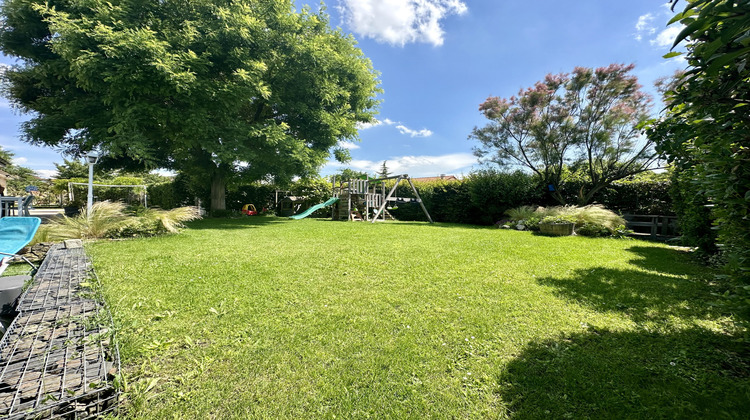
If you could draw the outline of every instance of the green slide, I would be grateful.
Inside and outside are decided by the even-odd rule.
[[[339,201],[339,198],[333,197],[323,203],[321,203],[311,207],[305,211],[299,214],[288,217],[291,219],[300,219],[304,218],[308,216],[317,210],[324,207],[329,206]]]

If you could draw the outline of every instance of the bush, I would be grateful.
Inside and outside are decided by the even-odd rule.
[[[468,187],[465,182],[454,180],[438,180],[427,182],[416,182],[415,186],[433,220],[438,222],[461,223],[471,223],[477,218],[470,204],[470,199]],[[407,220],[426,221],[427,219],[418,203],[400,203],[397,208],[389,210],[393,216],[400,220]],[[408,183],[401,182],[395,193],[399,197],[415,197]],[[386,184],[386,188],[392,188],[392,184]]]
[[[541,202],[544,198],[543,191],[532,176],[521,171],[511,172],[502,172],[491,170],[486,170],[473,173],[463,180],[439,180],[428,182],[416,182],[415,186],[434,221],[443,222],[491,225],[501,218],[507,210],[521,205]],[[398,220],[427,220],[418,204],[406,204],[391,212]],[[413,197],[410,186],[402,183],[397,190],[398,196]]]
[[[555,216],[546,216],[540,220],[538,224],[562,224],[575,223],[575,219],[570,216],[559,215]]]
[[[259,212],[264,208],[271,208],[273,203],[272,198],[276,188],[272,185],[255,183],[245,185],[235,186],[228,188],[226,199],[226,209],[240,211],[245,204],[254,204]]]
[[[505,213],[515,222],[524,224],[528,230],[538,230],[539,223],[558,223],[571,222],[575,223],[575,232],[584,236],[612,236],[621,237],[629,233],[624,229],[625,221],[622,217],[599,205],[591,205],[582,207],[573,206],[539,207],[530,212],[531,206],[524,206],[509,210]]]
[[[709,259],[719,251],[716,245],[717,237],[717,231],[712,229],[713,219],[709,205],[708,199],[702,191],[700,186],[694,180],[697,175],[693,168],[673,172],[670,191],[673,201],[674,210],[677,216],[677,220],[681,235],[681,241],[682,245],[698,248],[698,256],[704,259]]]
[[[624,180],[618,181],[605,190],[597,197],[597,201],[606,207],[620,213],[658,215],[673,215],[672,200],[670,193],[671,182],[667,179],[660,179],[645,180],[636,178],[632,180]]]
[[[543,190],[536,179],[523,171],[507,172],[501,172],[493,170],[485,170],[472,173],[464,182],[468,185],[470,201],[471,206],[477,210],[478,218],[473,223],[484,224],[491,224],[498,220],[510,209],[526,204],[543,202],[544,198]],[[464,207],[469,203],[463,203]]]

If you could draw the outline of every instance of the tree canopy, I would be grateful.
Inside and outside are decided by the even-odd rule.
[[[7,187],[3,194],[9,196],[26,195],[25,188],[32,185],[39,187],[43,186],[43,183],[33,170],[14,163],[13,162],[14,153],[8,150],[6,150],[0,146],[0,159],[1,159],[9,163],[3,170],[8,174],[7,181]]]
[[[372,121],[379,84],[370,61],[358,49],[353,38],[330,28],[326,12],[312,13],[308,8],[296,13],[291,0],[168,0],[157,2],[138,0],[69,0],[63,1],[7,0],[2,7],[1,50],[20,59],[23,64],[5,72],[5,94],[18,108],[35,116],[22,127],[25,141],[56,147],[76,156],[99,147],[109,152],[102,164],[127,169],[160,167],[201,174],[212,186],[212,209],[223,209],[226,181],[237,175],[250,180],[274,178],[281,181],[315,173],[333,151],[337,160],[347,159],[346,150],[334,148],[339,140],[357,138],[356,123]]]
[[[475,127],[469,138],[480,142],[474,153],[479,157],[502,166],[521,166],[530,169],[545,185],[551,185],[550,191],[554,198],[564,204],[565,200],[559,191],[565,167],[570,166],[586,173],[588,187],[580,191],[579,204],[587,204],[596,193],[613,182],[648,169],[656,157],[650,142],[642,137],[641,123],[647,120],[650,103],[650,97],[642,92],[635,76],[631,75],[632,65],[613,64],[609,66],[595,69],[578,67],[570,74],[550,74],[530,88],[521,90],[518,95],[508,98],[490,97],[478,108],[491,122],[482,128]]]

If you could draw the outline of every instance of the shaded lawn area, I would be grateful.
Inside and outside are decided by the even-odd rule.
[[[747,348],[733,339],[728,319],[709,304],[720,290],[708,269],[692,264],[684,253],[648,242],[577,237],[551,238],[521,232],[456,225],[409,223],[364,224],[305,219],[247,218],[196,221],[182,235],[124,241],[94,243],[88,246],[118,329],[129,400],[127,416],[143,418],[206,417],[253,418],[426,418],[486,417],[501,418],[577,418],[744,417],[750,404],[750,383]]]

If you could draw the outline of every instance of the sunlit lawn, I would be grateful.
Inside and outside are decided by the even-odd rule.
[[[487,417],[578,418],[745,417],[750,404],[748,356],[730,334],[727,319],[712,308],[712,272],[694,264],[680,251],[647,242],[576,237],[551,238],[520,232],[468,226],[397,223],[367,224],[304,219],[251,218],[230,220],[218,219],[194,222],[182,235],[148,239],[95,243],[88,246],[118,328],[129,403],[124,415],[145,418],[478,418]]]

